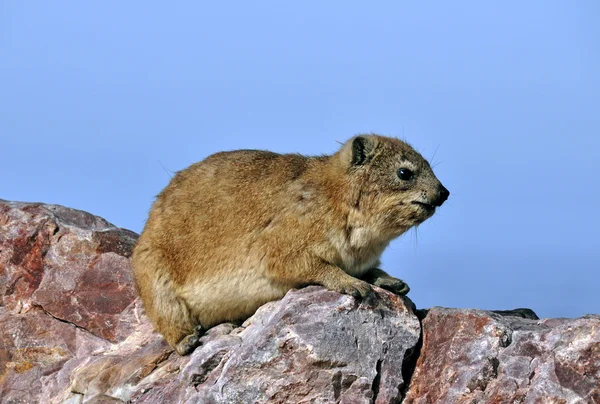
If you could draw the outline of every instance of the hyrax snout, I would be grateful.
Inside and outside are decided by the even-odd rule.
[[[405,295],[408,285],[378,268],[380,256],[390,241],[433,215],[449,196],[449,192],[435,176],[428,162],[408,144],[397,139],[374,135],[361,135],[348,140],[337,153],[329,156],[308,157],[296,154],[278,154],[266,151],[244,150],[217,153],[177,173],[170,183],[157,197],[133,255],[135,280],[146,311],[155,326],[178,353],[187,354],[195,348],[204,330],[220,323],[246,319],[263,303],[280,298],[291,289],[314,284],[357,297],[363,297],[371,292],[371,284]]]

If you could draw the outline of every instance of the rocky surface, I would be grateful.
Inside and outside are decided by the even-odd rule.
[[[535,314],[521,311],[509,312],[488,312],[480,310],[437,308],[426,311],[422,322],[424,333],[422,346],[405,403],[600,403],[600,315],[590,315],[577,319],[547,319],[539,320]]]
[[[178,357],[151,327],[136,296],[129,259],[137,235],[84,212],[53,205],[8,202],[0,200],[0,403],[91,403],[128,402],[249,403],[253,402],[380,403],[406,402],[411,403],[600,403],[600,317],[592,315],[577,319],[539,319],[529,311],[494,312],[437,308],[417,312],[410,301],[377,288],[377,299],[361,302],[316,286],[290,292],[280,301],[268,303],[241,326],[226,324],[211,329],[193,355]]]

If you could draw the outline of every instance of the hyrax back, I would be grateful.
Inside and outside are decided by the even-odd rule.
[[[142,301],[150,318],[169,343],[181,354],[189,353],[197,344],[202,331],[219,323],[246,319],[263,303],[280,298],[290,289],[315,284],[358,297],[371,293],[370,283],[403,294],[408,292],[408,285],[377,268],[379,258],[390,241],[430,217],[450,195],[434,175],[428,162],[407,144],[397,139],[373,135],[353,137],[331,156],[307,157],[295,154],[283,155],[265,151],[244,150],[214,154],[178,173],[156,199],[133,256],[134,275]]]

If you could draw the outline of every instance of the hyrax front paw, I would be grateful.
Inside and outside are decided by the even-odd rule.
[[[200,339],[204,333],[204,331],[201,325],[197,325],[194,329],[193,333],[185,337],[177,344],[175,348],[178,354],[183,356],[189,354],[194,351],[194,349],[200,345]]]
[[[362,299],[369,298],[373,296],[374,292],[370,284],[364,281],[355,278],[351,278],[350,280],[341,284],[334,288],[334,290],[340,293],[349,295],[355,297],[353,298]]]
[[[407,294],[410,290],[409,286],[403,281],[397,278],[389,276],[381,277],[376,279],[373,283],[374,285],[390,291],[394,293],[402,296]]]

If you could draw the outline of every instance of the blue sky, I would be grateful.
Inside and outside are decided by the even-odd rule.
[[[411,297],[419,307],[441,306],[504,309],[528,306],[544,317],[575,316],[600,311],[600,216],[598,212],[600,189],[600,2],[584,1],[435,2],[281,1],[229,2],[1,2],[0,7],[0,166],[0,198],[61,204],[98,214],[119,226],[141,232],[153,197],[170,181],[166,170],[177,171],[215,152],[246,147],[312,154],[334,153],[340,142],[360,132],[377,132],[406,139],[429,159],[435,154],[435,172],[452,193],[448,202],[427,222],[392,243],[383,258],[383,268],[411,284]]]

